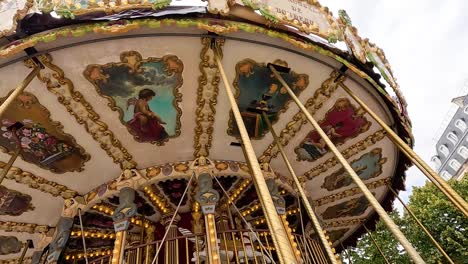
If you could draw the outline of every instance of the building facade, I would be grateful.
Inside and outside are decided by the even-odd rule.
[[[464,177],[465,172],[468,170],[468,137],[467,139],[468,131],[468,96],[453,98],[452,102],[458,106],[457,110],[437,142],[436,147],[436,155],[432,157],[431,161],[433,162],[438,173],[446,180],[453,179],[459,180]]]

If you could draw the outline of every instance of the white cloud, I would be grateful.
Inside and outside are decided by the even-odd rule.
[[[468,67],[466,67],[466,58],[468,58],[468,31],[466,15],[468,11],[468,2],[461,0],[438,1],[434,0],[414,0],[410,1],[396,0],[320,0],[321,4],[329,7],[336,16],[339,9],[345,9],[362,37],[366,37],[383,49],[392,67],[394,73],[407,100],[409,114],[413,122],[413,131],[416,141],[415,150],[426,162],[430,163],[430,157],[435,154],[435,144],[433,138],[451,105],[451,99],[460,95],[464,80],[468,77]],[[406,191],[401,196],[406,202],[413,187],[424,185],[426,178],[417,168],[413,167],[407,171]]]

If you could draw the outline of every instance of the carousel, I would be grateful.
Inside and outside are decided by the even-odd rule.
[[[367,230],[373,230],[378,219],[383,220],[415,263],[425,263],[388,215],[399,190],[404,190],[405,169],[414,162],[466,216],[466,204],[412,150],[411,122],[406,112],[406,103],[382,50],[368,40],[360,37],[344,10],[335,15],[314,0],[210,0],[206,2],[167,0],[0,0],[0,168],[0,263],[145,263],[210,263],[340,263],[339,252],[356,241]]]

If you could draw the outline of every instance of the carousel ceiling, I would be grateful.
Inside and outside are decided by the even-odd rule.
[[[0,250],[0,260],[17,258],[20,252],[13,244],[31,238],[36,246],[53,228],[61,215],[64,199],[83,196],[92,207],[83,215],[90,248],[105,250],[112,248],[112,239],[93,240],[92,232],[100,232],[100,237],[112,238],[112,224],[110,216],[118,201],[115,196],[102,198],[125,168],[135,168],[152,182],[137,192],[140,220],[158,222],[164,210],[176,207],[190,176],[189,162],[202,155],[214,161],[221,185],[235,198],[235,204],[255,223],[261,224],[258,202],[241,149],[230,144],[237,141],[237,129],[232,118],[228,100],[213,57],[213,46],[223,53],[222,62],[235,93],[259,160],[268,163],[278,176],[287,199],[288,209],[295,215],[298,206],[291,179],[262,117],[248,110],[252,107],[265,106],[270,109],[269,117],[293,166],[324,225],[333,241],[343,241],[356,235],[362,224],[374,217],[373,210],[317,134],[266,66],[273,62],[291,68],[291,72],[283,76],[380,202],[389,204],[388,184],[400,189],[405,166],[396,149],[380,127],[340,86],[347,86],[369,105],[386,123],[396,127],[403,122],[384,91],[375,89],[363,72],[348,70],[344,75],[341,71],[343,64],[326,47],[310,42],[306,43],[282,33],[247,24],[210,19],[162,19],[89,24],[54,30],[34,40],[34,48],[42,54],[37,57],[45,67],[1,118],[0,153],[1,167],[5,166],[15,148],[15,142],[9,127],[19,121],[23,125],[18,131],[21,147],[20,156],[0,187],[0,241],[10,241],[13,246]],[[0,97],[2,102],[31,70],[33,60],[14,60],[16,55],[8,56],[0,50]],[[69,252],[80,251],[79,236],[73,233]],[[189,195],[182,204],[182,214],[189,214],[193,198]],[[226,38],[210,38],[207,33],[220,34]],[[410,137],[408,131],[401,135]]]

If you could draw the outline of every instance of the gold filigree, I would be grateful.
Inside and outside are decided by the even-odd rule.
[[[383,129],[379,130],[363,139],[363,140],[356,143],[341,152],[343,156],[347,159],[373,145],[377,142],[385,138],[386,133]],[[336,157],[331,157],[324,162],[308,171],[304,173],[304,175],[298,178],[302,183],[313,178],[317,176],[338,164]]]
[[[182,114],[182,110],[180,109],[179,105],[182,100],[182,95],[180,92],[180,88],[183,84],[182,74],[184,66],[182,61],[176,55],[166,55],[161,58],[156,58],[150,57],[145,59],[136,51],[121,52],[120,58],[121,62],[113,63],[109,63],[102,65],[93,64],[87,66],[83,74],[88,81],[94,86],[97,93],[109,101],[108,105],[113,111],[117,111],[119,114],[119,118],[122,124],[126,126],[126,122],[124,120],[124,112],[121,108],[117,106],[116,101],[110,96],[105,95],[97,84],[96,80],[101,80],[106,81],[109,76],[102,73],[102,68],[107,68],[118,67],[124,65],[130,68],[129,72],[136,73],[142,72],[142,64],[147,63],[155,63],[162,62],[165,64],[164,73],[170,76],[174,74],[177,76],[177,83],[173,90],[174,98],[172,104],[177,112],[176,119],[175,131],[174,135],[170,135],[163,140],[157,141],[143,141],[135,134],[133,134],[129,131],[137,142],[145,142],[161,146],[171,138],[174,138],[179,136],[181,132],[181,125],[180,118]]]
[[[200,55],[200,60],[199,69],[201,74],[198,79],[197,100],[196,119],[196,123],[194,139],[194,157],[209,156],[209,150],[212,146],[214,117],[216,113],[215,107],[217,103],[217,97],[219,93],[219,84],[220,80],[219,71],[214,56],[214,52],[210,47],[213,41],[215,47],[220,54],[222,54],[222,48],[224,44],[224,39],[220,39],[202,38],[201,41],[203,46]]]
[[[21,170],[20,168],[15,167],[11,167],[10,172],[6,175],[6,179],[12,180],[18,183],[26,185],[33,189],[36,189],[43,192],[48,193],[55,197],[60,196],[65,199],[72,198],[78,195],[77,191],[72,190],[65,186],[49,180],[43,178],[35,175],[29,172]],[[0,168],[4,168],[6,165],[6,163],[0,161]]]
[[[325,222],[322,224],[323,228],[332,228],[339,227],[350,226],[359,225],[366,222],[367,218],[356,218],[358,219],[341,220],[329,222]]]
[[[313,201],[314,206],[322,206],[322,205],[330,203],[361,193],[361,191],[359,187],[354,187],[338,193],[327,196],[324,197],[317,200]],[[392,178],[384,178],[386,179],[381,179],[373,182],[367,183],[366,184],[367,188],[370,190],[375,189],[379,187],[388,185],[392,180]]]
[[[65,77],[64,71],[58,66],[52,63],[52,56],[48,54],[38,56],[39,60],[47,67],[41,70],[37,77],[46,85],[48,90],[56,96],[58,100],[76,120],[80,124],[84,126],[86,130],[94,139],[100,143],[101,148],[105,150],[108,155],[112,158],[115,163],[120,164],[121,168],[132,168],[136,167],[136,163],[128,151],[114,135],[109,129],[107,124],[100,120],[100,116],[95,112],[89,102],[86,101],[81,93],[75,90],[72,81]],[[35,64],[30,60],[26,60],[25,65],[30,68]]]
[[[14,258],[16,259],[10,259],[0,260],[0,264],[17,264],[19,262],[19,258]],[[24,258],[22,263],[25,264],[31,264],[32,262],[32,257],[26,257]]]
[[[312,115],[319,109],[321,108],[325,101],[327,101],[336,90],[339,84],[344,81],[346,77],[342,75],[337,71],[333,71],[330,75],[328,79],[323,82],[320,88],[315,91],[313,97],[309,98],[305,104],[305,106]],[[285,147],[307,121],[305,115],[300,111],[294,115],[292,119],[281,132],[279,136],[279,141]],[[259,158],[259,161],[269,163],[273,157],[274,158],[278,155],[279,151],[278,147],[276,146],[275,142],[272,142],[263,153]]]
[[[33,234],[34,233],[46,233],[52,228],[46,225],[41,225],[28,223],[24,223],[7,221],[0,221],[0,230],[7,232],[20,232]]]

